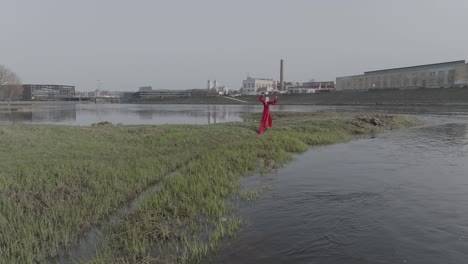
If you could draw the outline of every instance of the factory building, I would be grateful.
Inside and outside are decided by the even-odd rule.
[[[328,92],[335,90],[335,85],[334,81],[328,81],[320,82],[312,81],[310,82],[305,82],[301,84],[299,84],[299,83],[295,85],[287,86],[287,89],[288,93],[295,94],[309,93]]]
[[[75,96],[75,86],[59,85],[54,85],[32,84],[24,84],[23,87],[23,100],[42,100],[57,99],[70,98]]]
[[[359,90],[396,88],[400,89],[423,88],[439,88],[464,87],[468,85],[468,65],[464,60],[440,63],[408,67],[370,71],[366,72],[362,75],[343,77],[336,78],[336,90]]]
[[[208,95],[225,95],[229,94],[229,89],[227,86],[221,85],[222,86],[218,85],[218,84],[217,80],[208,80],[207,83],[207,91]]]
[[[242,90],[242,94],[245,95],[256,95],[262,92],[270,92],[276,89],[277,85],[276,81],[272,79],[267,79],[257,78],[247,77],[247,79],[243,81]]]
[[[139,87],[139,91],[151,91],[152,90],[152,86],[141,86],[143,87]]]
[[[216,89],[218,86],[217,80],[208,80],[207,83],[207,90],[214,89]]]

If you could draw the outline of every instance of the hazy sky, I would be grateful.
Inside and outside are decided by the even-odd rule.
[[[286,81],[333,80],[338,76],[354,75],[369,70],[468,59],[468,0],[229,0],[146,0],[0,0],[0,63],[14,70],[25,83],[47,83],[75,85],[80,91],[97,89],[97,80],[102,80],[103,88],[109,90],[135,90],[140,86],[151,85],[156,89],[174,89],[205,88],[207,79],[217,79],[219,83],[237,90],[248,73],[253,77],[279,78],[279,62],[282,57],[285,61],[285,77]]]

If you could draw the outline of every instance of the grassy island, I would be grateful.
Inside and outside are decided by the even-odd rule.
[[[233,201],[249,195],[240,192],[240,178],[283,165],[292,158],[292,154],[305,152],[309,147],[344,142],[361,135],[422,124],[417,120],[404,116],[364,113],[293,113],[273,112],[274,127],[261,136],[255,136],[258,122],[232,123],[209,125],[116,126],[112,125],[86,127],[45,125],[0,125],[0,132],[0,263],[53,263],[61,257],[66,259],[70,251],[93,227],[103,231],[94,238],[100,241],[92,252],[69,261],[81,263],[198,263],[208,253],[218,247],[224,238],[234,234],[242,222],[233,212]],[[132,209],[111,221],[111,215],[145,192]],[[246,119],[258,120],[260,114],[245,116]]]

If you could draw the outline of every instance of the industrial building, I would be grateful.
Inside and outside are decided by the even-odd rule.
[[[243,81],[242,90],[242,95],[256,95],[260,93],[261,92],[270,92],[276,89],[277,85],[276,81],[272,79],[267,79],[257,78],[247,77],[247,79]]]
[[[216,89],[218,87],[217,80],[208,80],[207,83],[207,90]]]
[[[213,95],[227,95],[229,92],[229,88],[226,86],[219,86],[217,80],[208,80],[207,83],[207,90],[208,94]]]
[[[151,91],[152,90],[152,86],[141,86],[143,87],[139,87],[139,91]]]
[[[23,100],[46,100],[57,99],[70,98],[75,96],[75,86],[59,85],[55,85],[33,84],[24,84],[23,87]]]
[[[328,81],[320,82],[312,81],[310,82],[298,83],[294,85],[288,86],[287,84],[286,86],[288,93],[295,94],[310,93],[327,92],[335,90],[335,85],[334,81]]]
[[[121,92],[118,92],[118,97],[124,99],[132,99],[134,96],[135,92],[131,91],[125,91]]]
[[[362,75],[343,77],[336,78],[336,90],[360,90],[377,89],[396,88],[400,89],[423,88],[437,88],[466,87],[468,84],[468,65],[464,60],[440,63],[407,67],[372,71],[366,72]]]

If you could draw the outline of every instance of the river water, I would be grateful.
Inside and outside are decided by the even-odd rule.
[[[199,125],[229,122],[239,122],[243,120],[238,116],[243,113],[262,112],[262,105],[167,105],[135,104],[84,104],[64,102],[49,102],[47,103],[36,103],[27,105],[23,104],[21,108],[13,108],[9,110],[4,105],[0,110],[0,123],[54,124],[75,125],[90,125],[94,123],[108,121],[117,124],[135,125],[146,124],[201,124]],[[315,111],[319,110],[334,109],[329,107],[299,106],[283,106],[274,107],[278,111]]]
[[[423,264],[468,263],[468,109],[437,111],[427,109],[416,116],[432,122],[425,126],[394,131],[346,143],[312,149],[297,158],[277,173],[267,178],[271,189],[258,200],[240,209],[238,213],[247,220],[247,224],[233,240],[227,242],[216,255],[206,262],[215,263],[387,263],[419,263]]]
[[[107,121],[117,124],[137,125],[142,124],[208,124],[243,121],[238,115],[245,113],[261,112],[263,108],[260,104],[256,105],[162,105],[140,104],[84,104],[65,102],[37,102],[33,104],[28,104],[21,102],[19,107],[7,109],[6,105],[0,105],[0,124],[22,123],[33,124],[89,125],[99,122]],[[455,115],[466,110],[465,106],[439,106],[435,107],[415,106],[380,106],[376,107],[360,106],[325,106],[303,105],[278,105],[271,107],[273,111],[376,111],[402,113],[408,114]]]
[[[227,241],[218,253],[205,261],[211,263],[422,263],[468,263],[468,107],[446,106],[383,106],[375,107],[353,106],[281,106],[273,107],[273,111],[372,111],[410,114],[430,122],[424,126],[393,131],[341,144],[311,149],[268,178],[269,189],[259,199],[240,208],[237,213],[244,217],[247,223],[234,239]],[[102,121],[126,124],[209,124],[222,122],[241,121],[238,114],[261,111],[261,106],[167,105],[124,105],[112,104],[104,105],[55,103],[35,105],[32,112],[25,109],[19,111],[0,109],[0,123],[37,123],[79,125],[87,125]]]

